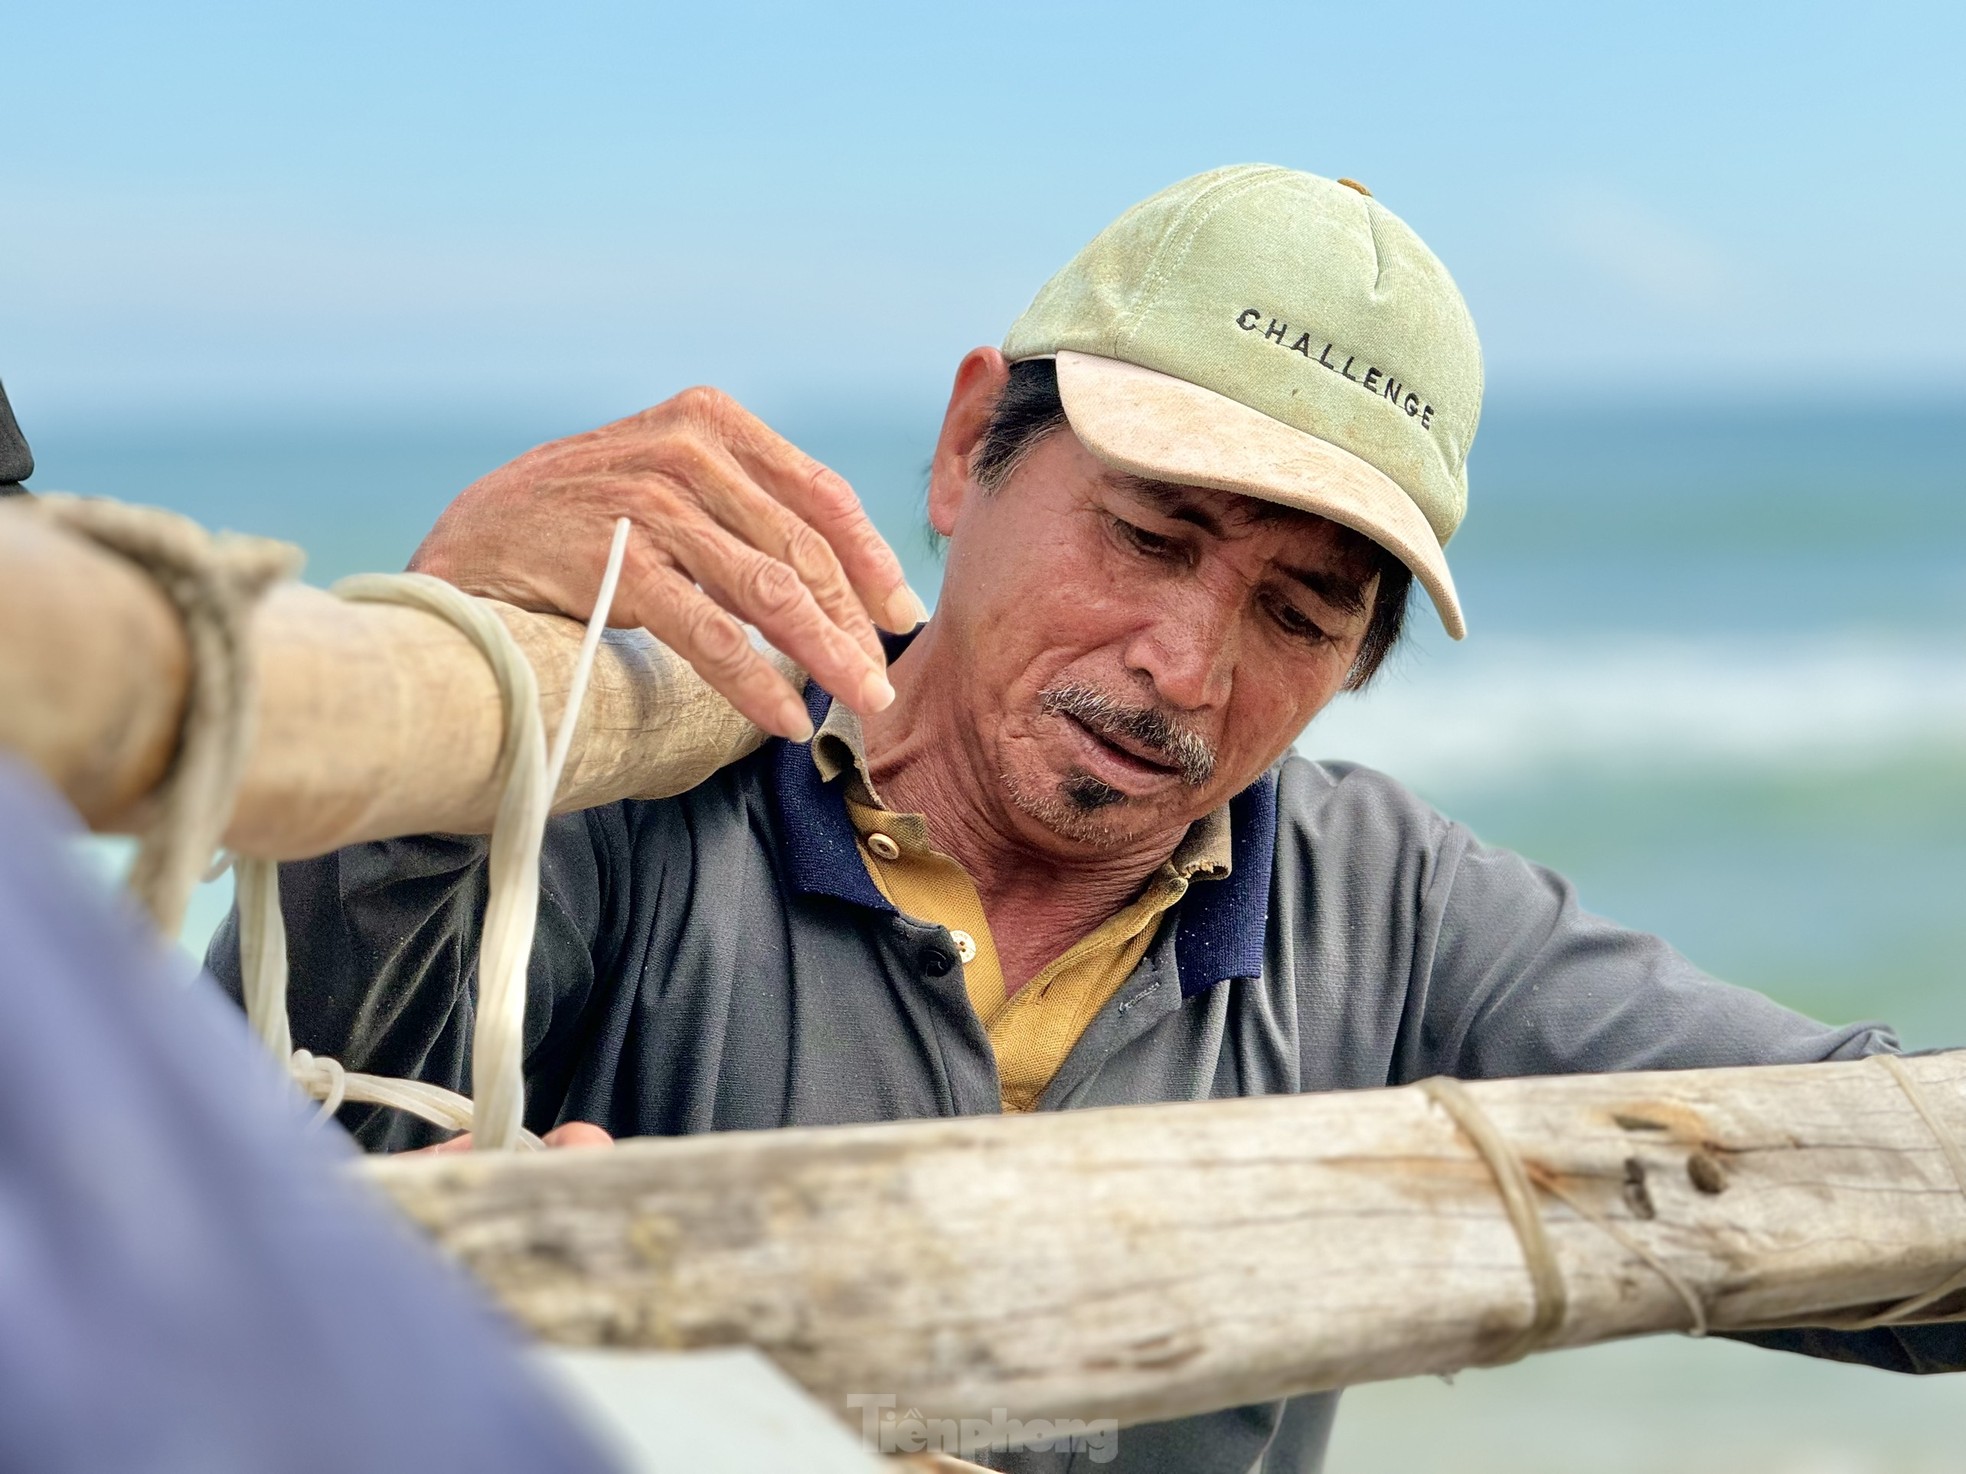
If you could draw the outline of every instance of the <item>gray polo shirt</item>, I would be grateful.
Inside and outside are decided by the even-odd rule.
[[[1896,1047],[1878,1025],[1825,1026],[1704,975],[1660,940],[1584,913],[1561,877],[1488,845],[1376,771],[1289,757],[1228,806],[1232,865],[1220,876],[1198,876],[1162,919],[1142,962],[1092,1020],[1037,1103],[1039,1110],[1397,1085],[1435,1074],[1482,1077],[1827,1060]],[[775,741],[680,797],[564,815],[549,826],[528,1003],[528,1124],[537,1130],[578,1118],[630,1136],[998,1112],[997,1067],[947,929],[897,913],[867,876],[836,778],[823,778],[807,745]],[[476,947],[486,895],[486,841],[434,835],[358,846],[281,870],[292,955],[294,1041],[360,1069],[468,1088]],[[1337,1397],[1324,1394],[1121,1431],[1116,1469],[1280,1474],[1318,1469]],[[1801,1350],[1917,1370],[1966,1366],[1966,1331],[1944,1327],[1840,1336],[1809,1332],[1767,1339]],[[364,1144],[388,1150],[425,1139],[417,1125],[352,1109],[344,1116]],[[212,943],[210,968],[237,993],[236,929],[229,921]],[[1057,1471],[1074,1455],[997,1455],[1006,1469]],[[807,695],[816,724],[830,703],[814,686]]]

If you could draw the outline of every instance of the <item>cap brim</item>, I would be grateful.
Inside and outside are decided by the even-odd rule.
[[[1055,355],[1060,395],[1069,421],[1081,442],[1104,463],[1134,475],[1239,493],[1298,508],[1357,531],[1397,556],[1427,591],[1449,635],[1463,639],[1467,629],[1442,547],[1419,507],[1395,481],[1355,454],[1218,393],[1138,365],[1062,349]]]

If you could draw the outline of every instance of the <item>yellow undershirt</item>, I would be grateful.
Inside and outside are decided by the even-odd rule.
[[[1197,872],[1214,878],[1228,874],[1230,845],[1226,808],[1195,822],[1181,844],[1130,903],[1052,961],[1007,1000],[1000,960],[974,883],[959,863],[933,847],[922,816],[892,812],[881,806],[866,767],[858,718],[836,702],[813,740],[814,761],[825,780],[845,779],[847,813],[861,841],[860,854],[876,887],[904,915],[949,929],[959,951],[967,994],[990,1039],[997,1061],[1003,1110],[1030,1111],[1088,1025],[1138,965],[1152,941],[1159,916],[1181,899]]]

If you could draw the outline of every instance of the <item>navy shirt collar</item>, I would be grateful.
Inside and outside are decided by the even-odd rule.
[[[852,826],[839,785],[825,784],[813,759],[810,741],[796,743],[774,738],[775,794],[786,860],[794,886],[800,893],[827,896],[891,915],[896,910],[874,884],[858,852],[858,837]],[[809,679],[804,694],[810,719],[816,731],[831,705],[830,695]],[[891,660],[899,653],[891,637],[883,637]],[[900,638],[903,649],[910,636]]]
[[[1277,778],[1273,769],[1230,802],[1232,873],[1218,880],[1196,876],[1174,911],[1176,962],[1184,998],[1195,996],[1224,981],[1261,976],[1277,826]],[[807,743],[774,739],[775,798],[790,879],[800,893],[825,896],[889,915],[896,911],[869,877],[838,785],[823,783]],[[816,682],[808,682],[804,695],[815,728],[824,720],[832,699]],[[890,662],[904,650],[914,635],[882,636]]]

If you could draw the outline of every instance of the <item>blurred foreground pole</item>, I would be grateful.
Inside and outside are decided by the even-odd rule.
[[[348,1179],[346,1139],[308,1128],[310,1114],[216,990],[187,978],[136,914],[72,871],[63,847],[74,820],[32,775],[0,755],[0,1204],[0,1468],[46,1474],[158,1471],[418,1474],[443,1467],[504,1474],[614,1469],[522,1362],[512,1330]]]
[[[537,1335],[559,1342],[642,1347],[758,1346],[824,1403],[876,1388],[928,1417],[981,1416],[1005,1406],[1023,1416],[1156,1420],[1331,1387],[1481,1365],[1509,1344],[1533,1314],[1532,1282],[1490,1169],[1452,1120],[1416,1088],[629,1142],[611,1152],[370,1160],[366,1172]],[[1715,1330],[1802,1324],[1928,1292],[1966,1264],[1966,1198],[1933,1131],[1885,1067],[1854,1063],[1479,1082],[1465,1087],[1530,1170],[1664,1263],[1703,1302]],[[1541,1190],[1536,1194],[1569,1301],[1549,1348],[1687,1328],[1690,1312],[1667,1280],[1603,1227]],[[1966,1137],[1966,1051],[1905,1061],[1952,1138]],[[1966,1294],[1931,1306],[1932,1319],[1957,1315]]]

